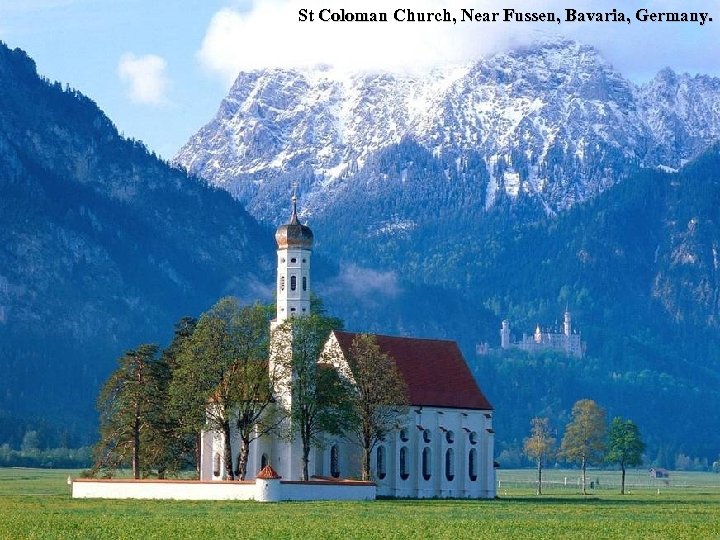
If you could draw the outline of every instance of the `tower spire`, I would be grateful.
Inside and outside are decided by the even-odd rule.
[[[297,198],[296,194],[297,184],[293,183],[292,204],[292,213],[289,223],[279,226],[275,235],[277,246],[278,265],[277,270],[277,309],[276,324],[280,324],[290,316],[302,316],[310,314],[310,262],[313,240],[313,233],[309,227],[300,223],[297,214]]]
[[[298,188],[297,182],[293,182],[292,185],[292,197],[291,195],[292,212],[291,216],[290,223],[291,224],[295,225],[299,223],[297,212],[297,186]]]

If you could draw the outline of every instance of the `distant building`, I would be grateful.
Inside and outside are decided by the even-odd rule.
[[[649,469],[649,474],[651,478],[660,478],[664,479],[669,478],[670,475],[668,470],[661,468],[653,468]]]
[[[555,331],[547,330],[543,331],[538,324],[535,331],[532,335],[523,334],[521,341],[512,342],[511,337],[510,324],[508,320],[503,320],[500,332],[500,343],[501,349],[518,349],[533,353],[549,351],[563,352],[569,356],[580,358],[584,356],[586,345],[581,339],[581,335],[577,331],[573,331],[570,311],[566,310],[564,314],[563,328]]]

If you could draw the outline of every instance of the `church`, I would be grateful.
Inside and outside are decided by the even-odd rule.
[[[372,476],[379,496],[495,498],[493,408],[478,386],[456,343],[452,341],[375,335],[380,350],[394,360],[407,386],[409,402],[406,413],[399,419],[395,432],[374,449],[371,460]],[[296,198],[293,196],[290,222],[277,228],[276,319],[270,323],[273,329],[290,317],[301,317],[310,313],[312,230],[298,220]],[[301,477],[301,445],[299,440],[287,441],[275,435],[268,435],[251,442],[248,464],[248,481],[269,464],[284,480],[298,481]],[[311,480],[326,481],[360,477],[360,449],[342,437],[327,437],[324,446],[311,452],[309,467]],[[201,456],[200,479],[206,481],[226,479],[223,434],[214,430],[201,433]],[[333,331],[324,347],[338,357],[336,368],[341,374],[347,366],[342,364],[357,333]],[[238,438],[233,433],[231,443],[234,464],[240,446]],[[277,387],[277,400],[289,400],[288,394]]]

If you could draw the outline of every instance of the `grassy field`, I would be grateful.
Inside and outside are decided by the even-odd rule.
[[[384,500],[360,503],[276,503],[72,500],[67,475],[76,475],[78,471],[23,469],[0,469],[0,538],[142,538],[304,538],[549,538],[597,539],[612,538],[656,538],[681,539],[720,538],[720,476],[707,473],[672,473],[669,485],[649,479],[646,472],[629,474],[630,495],[620,496],[612,483],[620,479],[617,472],[591,472],[588,477],[600,485],[586,498],[577,493],[577,471],[548,471],[544,497],[534,496],[533,470],[499,471],[499,499],[492,501],[400,501]]]

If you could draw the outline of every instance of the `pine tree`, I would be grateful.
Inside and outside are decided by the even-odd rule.
[[[164,406],[163,395],[160,384],[159,363],[157,359],[158,346],[150,344],[142,344],[137,349],[128,351],[120,357],[118,369],[112,373],[104,385],[98,397],[97,403],[100,414],[100,439],[95,448],[95,470],[102,469],[111,472],[121,466],[129,463],[132,469],[133,478],[140,478],[143,470],[147,470],[150,464],[143,461],[148,455],[148,448],[152,446],[152,441],[157,438],[161,414]]]

